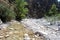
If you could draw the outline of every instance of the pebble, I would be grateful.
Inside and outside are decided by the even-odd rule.
[[[9,34],[13,34],[13,32],[9,32]]]
[[[10,30],[14,30],[14,28],[9,28]]]
[[[5,36],[0,36],[0,38],[3,38]]]
[[[6,35],[5,38],[9,37],[9,35]]]
[[[30,40],[30,38],[28,34],[24,34],[24,40]]]

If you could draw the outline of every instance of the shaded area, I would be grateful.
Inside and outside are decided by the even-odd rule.
[[[32,18],[40,18],[44,16],[49,10],[51,7],[53,3],[57,5],[58,3],[58,1],[56,0],[25,0],[27,1],[29,5],[28,6],[29,12],[28,16]]]

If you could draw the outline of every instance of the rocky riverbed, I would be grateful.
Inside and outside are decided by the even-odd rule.
[[[21,21],[24,26],[29,29],[33,31],[34,33],[39,32],[39,34],[42,34],[46,39],[47,40],[60,40],[60,32],[59,28],[60,26],[58,26],[58,22],[56,26],[56,24],[52,24],[51,26],[50,22],[49,22],[45,19],[41,18],[43,19],[24,19]]]
[[[1,28],[2,27],[0,30],[0,40],[46,40],[41,36],[36,36],[34,32],[31,30],[24,27],[20,22],[13,20],[12,21],[4,24],[2,23],[0,26]],[[1,25],[2,25],[3,26],[1,26]]]
[[[60,26],[59,25],[60,23],[58,22],[55,24],[50,24],[50,22],[49,22],[45,19],[44,18],[40,19],[34,19],[30,18],[32,19],[23,19],[21,22],[21,23],[17,21],[13,20],[11,22],[5,23],[5,24],[1,22],[0,27],[0,40],[60,40]]]

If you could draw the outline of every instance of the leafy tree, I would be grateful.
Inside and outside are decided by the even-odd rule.
[[[16,20],[20,21],[22,18],[25,18],[28,11],[28,9],[24,6],[28,5],[27,2],[26,2],[23,0],[15,0],[16,4],[15,13],[16,11]]]

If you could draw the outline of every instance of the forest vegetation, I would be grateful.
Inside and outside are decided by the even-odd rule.
[[[3,22],[5,22],[13,20],[13,19],[19,21],[24,18],[41,18],[47,16],[56,16],[58,14],[60,15],[59,13],[60,13],[60,12],[59,12],[58,12],[57,1],[58,0],[51,1],[53,0],[50,1],[51,3],[50,2],[49,4],[49,0],[45,1],[47,0],[43,1],[43,0],[38,1],[40,0],[34,0],[36,1],[32,0],[28,1],[29,0],[0,0],[0,17]],[[42,2],[42,3],[41,4],[41,2]]]

